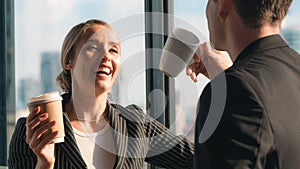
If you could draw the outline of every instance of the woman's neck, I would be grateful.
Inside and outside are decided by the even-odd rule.
[[[78,116],[82,118],[90,118],[94,119],[99,113],[101,114],[105,111],[107,100],[107,93],[97,94],[93,93],[95,92],[83,91],[81,92],[79,91],[72,93],[71,101],[73,104],[73,106],[77,115]]]
[[[108,120],[107,111],[106,112],[107,98],[107,94],[104,94],[95,96],[95,94],[90,96],[86,93],[73,92],[69,103],[67,103],[65,108],[71,122],[72,126],[81,131],[92,132],[98,131],[102,129],[107,124]]]

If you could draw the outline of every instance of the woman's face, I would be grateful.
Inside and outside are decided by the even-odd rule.
[[[96,94],[106,93],[109,92],[113,84],[120,66],[120,46],[118,38],[115,32],[106,26],[100,25],[94,25],[86,30],[79,42],[76,49],[76,55],[72,71],[72,87],[76,87],[80,90],[84,90],[95,89]]]

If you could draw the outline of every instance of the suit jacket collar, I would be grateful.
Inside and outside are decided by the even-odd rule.
[[[128,135],[127,124],[125,118],[123,118],[120,111],[114,106],[109,103],[107,103],[109,115],[109,121],[110,125],[113,129],[113,137],[116,150],[116,161],[114,167],[115,168],[121,168],[121,166],[125,166],[122,164],[124,164],[127,151],[128,139]]]
[[[234,64],[236,64],[240,62],[244,62],[246,60],[250,58],[246,56],[248,56],[265,50],[268,50],[274,48],[284,47],[288,47],[287,43],[284,41],[280,35],[272,35],[270,36],[269,36],[256,40],[248,45],[239,55],[235,61]]]
[[[68,118],[66,114],[64,112],[64,119],[65,137],[65,142],[61,143],[60,145],[62,149],[63,149],[65,153],[67,158],[71,161],[75,168],[87,168],[87,166],[84,160],[81,155],[79,148],[77,145],[75,137],[73,133],[73,129]]]
[[[116,159],[115,163],[114,168],[121,168],[125,162],[128,142],[128,137],[127,126],[125,118],[123,118],[120,112],[117,108],[113,106],[109,103],[107,103],[108,109],[109,122],[110,126],[114,129],[113,136],[114,142],[116,150]],[[87,166],[84,160],[81,155],[80,151],[77,145],[75,137],[73,133],[73,129],[68,118],[66,114],[64,114],[64,118],[65,134],[66,134],[65,138],[65,142],[60,144],[61,147],[64,151],[69,160],[72,160],[73,165],[74,163],[75,168],[87,168]]]

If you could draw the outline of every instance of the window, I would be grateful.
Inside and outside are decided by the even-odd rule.
[[[119,103],[125,106],[133,103],[147,110],[147,96],[146,91],[151,90],[157,85],[158,81],[163,80],[165,84],[160,84],[160,89],[169,90],[169,107],[170,119],[169,127],[178,134],[187,135],[192,142],[194,138],[194,126],[197,102],[202,90],[209,80],[201,75],[198,83],[194,83],[186,76],[184,70],[177,78],[169,79],[158,72],[154,72],[154,79],[146,78],[148,70],[147,63],[147,42],[154,40],[152,45],[158,45],[158,48],[162,47],[164,38],[160,34],[158,37],[145,35],[145,16],[144,11],[153,12],[167,12],[174,16],[174,27],[181,26],[193,29],[199,36],[202,42],[209,40],[205,11],[207,0],[202,1],[196,0],[182,1],[165,0],[160,3],[149,0],[129,0],[125,1],[115,0],[106,1],[102,0],[71,1],[51,0],[41,1],[3,0],[0,4],[0,36],[1,44],[6,44],[0,46],[0,88],[1,92],[0,99],[0,166],[5,166],[7,162],[7,148],[17,119],[28,114],[26,103],[28,98],[42,93],[59,89],[54,80],[56,75],[60,70],[59,61],[60,49],[64,37],[71,27],[80,22],[93,18],[98,18],[104,20],[113,25],[120,36],[122,49],[122,67],[110,97],[111,101]],[[300,1],[294,1],[282,26],[282,34],[286,40],[296,51],[300,52],[300,31],[297,17],[300,15]],[[148,7],[153,4],[152,8],[144,9],[144,6]]]
[[[145,58],[144,17],[144,2],[139,0],[120,1],[116,0],[104,1],[95,0],[79,1],[62,1],[58,0],[44,1],[29,1],[15,0],[14,4],[9,1],[1,1],[1,15],[3,12],[8,19],[1,18],[1,31],[3,22],[9,22],[16,23],[14,28],[12,24],[10,30],[16,37],[10,37],[7,33],[5,41],[8,46],[11,40],[15,42],[14,48],[1,52],[1,55],[8,55],[10,51],[15,51],[15,59],[11,63],[16,65],[11,68],[16,72],[14,77],[14,72],[9,72],[10,65],[0,68],[7,69],[3,73],[7,73],[9,78],[16,81],[5,84],[4,92],[8,88],[12,88],[14,98],[13,111],[9,114],[8,109],[10,105],[2,108],[3,112],[7,112],[7,118],[9,123],[4,123],[6,117],[0,118],[2,125],[10,127],[5,138],[1,136],[1,142],[7,143],[2,145],[0,154],[3,159],[7,158],[7,153],[1,150],[8,149],[9,142],[16,122],[20,117],[26,116],[29,114],[26,103],[28,99],[39,94],[52,91],[60,90],[55,81],[56,75],[61,71],[60,62],[60,51],[64,37],[70,29],[74,25],[92,18],[96,18],[106,21],[114,27],[119,35],[121,41],[122,53],[122,66],[118,77],[116,83],[110,96],[110,100],[121,104],[125,106],[133,103],[141,107],[145,110]],[[7,104],[11,101],[9,97],[1,97]],[[12,10],[4,9],[5,4],[11,7]],[[1,65],[5,65],[6,61],[1,59]],[[1,165],[6,165],[6,160],[3,160]],[[6,75],[1,75],[1,79],[4,79]],[[0,134],[6,135],[1,130]],[[15,86],[8,86],[11,84],[15,84]]]
[[[176,122],[174,126],[174,129],[177,134],[187,135],[190,140],[194,142],[194,125],[196,118],[196,108],[199,97],[203,89],[209,80],[201,75],[198,76],[199,80],[196,84],[190,78],[186,76],[185,71],[183,71],[175,80],[176,95],[175,99],[176,105]],[[188,4],[186,1],[174,1],[174,17],[175,15],[174,27],[182,27],[192,31],[200,38],[201,43],[206,42],[209,40],[208,33],[207,23],[205,15],[205,9],[207,0],[202,1],[196,0],[190,0]]]
[[[6,165],[7,161],[6,159],[7,157],[7,146],[10,139],[11,132],[13,131],[14,127],[15,100],[15,80],[14,75],[15,71],[14,62],[14,29],[13,31],[14,23],[14,2],[5,0],[0,2],[0,39],[1,43],[0,50],[0,80],[1,78],[0,87],[0,131],[0,166]]]
[[[293,1],[292,6],[291,6],[287,15],[282,25],[282,31],[281,33],[289,45],[299,53],[300,53],[300,25],[298,20],[298,16],[300,15],[299,7],[300,9],[300,2],[298,1]]]
[[[81,1],[61,1],[57,0],[51,1],[26,1],[16,0],[15,7],[15,17],[16,23],[15,27],[16,37],[16,92],[17,94],[16,119],[22,116],[26,116],[28,114],[26,103],[29,98],[42,93],[59,90],[59,88],[56,84],[55,79],[56,75],[61,71],[60,60],[60,51],[64,37],[71,27],[81,22],[94,18],[103,20],[111,24],[116,30],[120,36],[122,49],[122,68],[116,83],[110,97],[112,101],[126,105],[130,103],[135,103],[144,108],[144,95],[145,77],[142,71],[145,66],[143,48],[144,50],[143,20],[132,20],[139,18],[133,15],[143,15],[143,2],[138,0],[133,0],[126,2],[121,2],[116,0],[108,1],[99,1],[95,0]],[[137,65],[139,66],[132,66],[132,64]],[[136,86],[138,82],[139,87]]]

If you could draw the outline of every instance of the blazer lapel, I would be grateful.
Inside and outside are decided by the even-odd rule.
[[[120,111],[118,110],[109,103],[108,102],[109,114],[110,124],[113,129],[114,129],[113,136],[114,141],[116,150],[116,161],[114,167],[115,168],[122,168],[123,165],[124,167],[124,162],[126,161],[126,157],[128,144],[128,133],[127,129],[126,120],[125,119],[121,117]]]
[[[121,115],[120,111],[109,103],[108,102],[109,116],[110,121],[109,119],[110,126],[114,129],[113,133],[113,137],[116,150],[116,160],[114,166],[114,168],[121,168],[123,167],[126,160],[127,151],[128,145],[128,134],[126,121]],[[76,168],[87,168],[87,165],[86,165],[84,160],[81,155],[80,151],[76,143],[76,141],[75,136],[74,136],[72,127],[67,116],[64,114],[65,139],[65,142],[58,144],[58,147],[62,149],[62,150],[65,154],[67,158],[72,164]]]
[[[77,168],[87,168],[87,166],[84,161],[82,157],[79,149],[76,143],[75,136],[74,136],[72,127],[66,115],[64,113],[64,118],[65,136],[65,142],[59,144],[66,155],[67,159],[69,159],[76,169]]]

